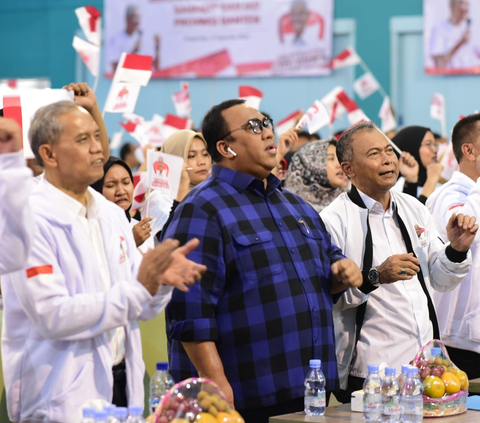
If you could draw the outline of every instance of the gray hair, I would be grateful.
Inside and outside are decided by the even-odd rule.
[[[38,163],[43,167],[43,162],[40,156],[39,151],[40,147],[45,144],[49,144],[51,145],[57,142],[61,135],[63,129],[58,119],[62,115],[80,109],[79,105],[71,101],[63,101],[51,104],[38,109],[33,118],[30,127],[28,135],[32,150]]]
[[[363,131],[370,132],[378,129],[376,125],[371,121],[365,121],[357,124],[346,130],[342,135],[337,143],[336,150],[337,157],[340,164],[347,161],[352,162],[354,158],[352,143],[356,134]]]
[[[136,5],[129,5],[126,10],[126,16],[127,18],[132,16],[139,15],[140,12],[138,6]]]

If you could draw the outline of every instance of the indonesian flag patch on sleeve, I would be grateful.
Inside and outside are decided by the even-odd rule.
[[[45,274],[53,274],[53,266],[51,265],[41,265],[43,266],[38,266],[30,268],[26,270],[27,278],[30,278],[38,275]]]

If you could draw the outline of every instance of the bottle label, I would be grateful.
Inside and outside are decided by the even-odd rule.
[[[325,392],[319,392],[315,398],[314,399],[312,405],[314,407],[326,407],[326,401]]]
[[[380,405],[375,403],[365,403],[363,406],[363,410],[368,413],[375,412],[380,409]]]
[[[394,416],[401,415],[403,408],[401,405],[395,404],[385,404],[383,408],[383,414],[386,415],[390,415]]]

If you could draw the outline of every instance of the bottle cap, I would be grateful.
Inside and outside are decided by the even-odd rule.
[[[407,373],[407,369],[411,366],[407,365],[402,365],[401,370],[402,373]]]
[[[97,419],[107,419],[108,415],[107,411],[103,410],[99,411],[95,411],[94,413],[94,417]]]
[[[385,374],[387,375],[391,375],[395,376],[396,372],[396,368],[394,367],[386,367],[385,370]]]
[[[415,367],[409,366],[407,369],[407,376],[414,376],[418,375],[418,369]]]
[[[310,369],[311,368],[320,368],[321,366],[321,360],[317,359],[311,359],[309,362]]]
[[[93,408],[87,407],[89,408],[85,408],[82,410],[83,416],[84,417],[94,417],[94,414],[96,410]]]
[[[157,362],[156,367],[157,371],[168,371],[168,363],[166,362]]]
[[[104,406],[103,410],[107,412],[109,415],[113,413],[113,411],[116,407],[117,406],[113,404],[109,404],[109,405]]]
[[[114,416],[118,418],[127,418],[128,416],[128,409],[125,407],[117,407],[114,411]]]
[[[143,408],[144,407],[140,406],[133,405],[129,407],[130,414],[136,415],[144,413],[143,412]]]
[[[441,348],[437,347],[435,347],[431,349],[431,353],[432,357],[437,357],[441,356]]]
[[[379,371],[379,365],[368,365],[368,369],[369,373],[378,373]]]

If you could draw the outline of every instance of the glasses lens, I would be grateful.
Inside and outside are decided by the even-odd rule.
[[[258,119],[253,119],[249,121],[251,127],[254,133],[259,134],[261,134],[263,130],[262,122]]]

